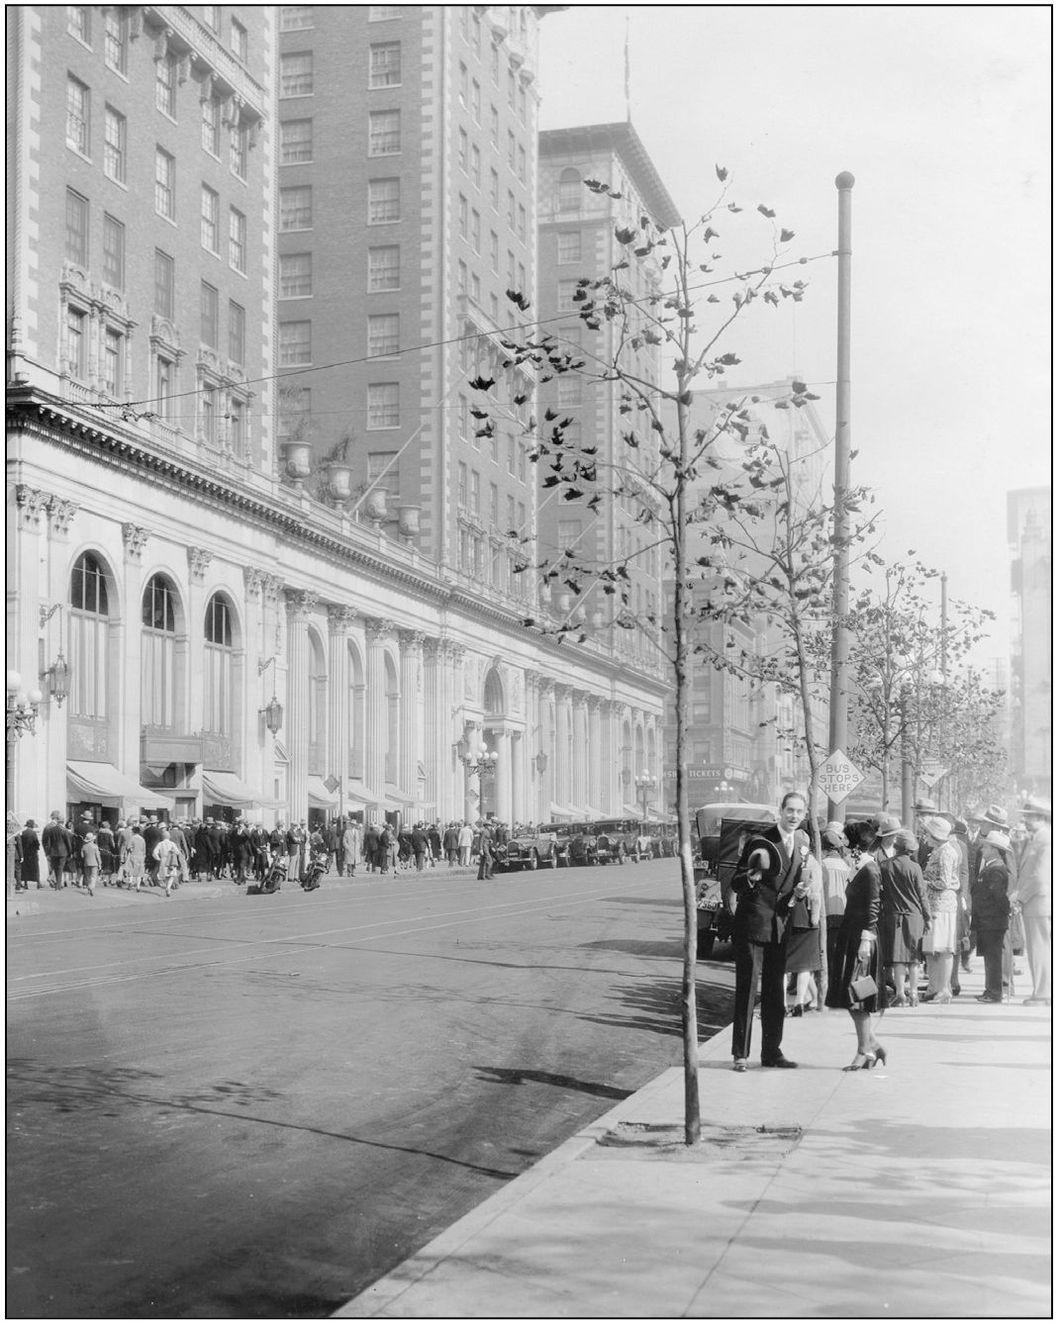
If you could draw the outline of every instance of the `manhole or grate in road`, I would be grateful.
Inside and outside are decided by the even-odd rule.
[[[736,1159],[762,1159],[766,1157],[783,1157],[789,1154],[801,1140],[804,1131],[800,1126],[789,1124],[740,1125],[732,1126],[703,1124],[700,1143],[694,1146],[685,1144],[685,1132],[683,1126],[632,1122],[621,1122],[599,1139],[596,1149],[587,1151],[588,1155],[604,1150],[630,1154],[636,1151],[646,1157],[692,1160],[726,1157]]]

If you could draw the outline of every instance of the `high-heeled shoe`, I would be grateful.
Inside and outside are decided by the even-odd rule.
[[[876,1045],[874,1050],[873,1059],[875,1063],[881,1062],[884,1067],[886,1066],[887,1056],[887,1051],[882,1045]]]
[[[853,1072],[865,1069],[869,1069],[876,1059],[874,1054],[859,1053],[850,1064],[841,1069],[845,1072]]]

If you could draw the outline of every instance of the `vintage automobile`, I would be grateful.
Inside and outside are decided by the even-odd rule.
[[[612,863],[623,864],[629,859],[634,859],[637,852],[636,844],[640,831],[640,825],[637,819],[618,819],[614,820],[602,820],[588,827],[588,832],[594,838],[593,860],[599,864]]]
[[[695,829],[700,842],[700,858],[695,861],[695,879],[698,928],[697,957],[709,960],[717,940],[726,943],[731,937],[734,900],[731,890],[731,881],[742,850],[749,837],[761,831],[775,821],[775,808],[765,805],[729,804],[704,806],[695,814]]]
[[[558,864],[557,835],[552,825],[544,825],[532,831],[514,833],[501,849],[504,853],[497,866],[508,870],[550,868],[556,868]]]

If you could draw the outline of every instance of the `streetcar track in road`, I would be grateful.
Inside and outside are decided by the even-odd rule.
[[[356,933],[365,929],[386,928],[388,932],[368,935],[340,946],[347,950],[357,950],[359,946],[385,939],[392,939],[449,928],[479,920],[495,920],[536,914],[552,910],[570,908],[614,894],[616,889],[610,888],[604,892],[586,892],[573,899],[570,892],[538,900],[519,909],[515,902],[492,905],[489,910],[502,913],[486,914],[483,907],[448,914],[461,916],[443,922],[396,928],[397,925],[410,925],[410,917],[266,939],[220,939],[245,947],[269,948],[223,959],[181,962],[147,970],[116,973],[79,981],[69,981],[8,994],[9,1004],[56,994],[110,986],[145,979],[155,979],[196,970],[207,971],[294,953],[290,949],[313,947],[333,949],[341,945],[308,941],[316,937]],[[101,966],[32,973],[15,980],[59,978],[87,970],[127,965],[131,962],[118,962]],[[645,885],[643,880],[627,889],[633,891]],[[437,917],[423,915],[414,917],[415,921]],[[191,952],[176,954],[180,956],[199,954]],[[136,957],[137,963],[151,958]]]

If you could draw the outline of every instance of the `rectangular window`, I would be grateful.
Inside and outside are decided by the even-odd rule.
[[[497,294],[491,292],[489,298],[490,308],[490,312],[492,319],[496,325],[500,325],[499,320],[499,300]]]
[[[515,136],[512,130],[507,130],[507,162],[510,169],[515,173],[516,169],[516,141]]]
[[[311,51],[282,53],[280,60],[280,96],[284,98],[311,95],[313,91],[313,55]]]
[[[368,319],[368,354],[372,357],[386,357],[398,355],[400,347],[399,314],[395,313],[371,314]]]
[[[513,435],[507,436],[507,470],[511,475],[515,473],[515,441]]]
[[[468,266],[464,261],[459,259],[458,264],[458,286],[459,292],[463,294],[468,293]]]
[[[393,222],[400,219],[400,182],[398,177],[371,180],[368,185],[368,224],[374,224]]]
[[[399,499],[399,477],[396,452],[370,452],[367,457],[367,483],[375,491],[383,491],[386,495],[388,510],[392,512]]]
[[[159,353],[156,358],[155,366],[156,402],[156,412],[162,420],[171,421],[174,413],[174,403],[173,398],[176,388],[176,366],[173,360]]]
[[[458,226],[459,236],[464,239],[468,239],[469,211],[468,202],[464,195],[459,195],[458,204]]]
[[[481,220],[480,213],[474,208],[471,213],[470,230],[470,234],[471,242],[475,252],[480,253],[481,237]]]
[[[245,408],[242,401],[234,397],[230,397],[228,418],[229,430],[229,442],[230,448],[237,457],[242,456],[246,449],[246,427]]]
[[[280,121],[280,152],[282,165],[298,164],[313,161],[313,120],[308,118],[303,119]]]
[[[516,77],[514,69],[510,67],[507,72],[507,103],[510,109],[516,109]]]
[[[469,506],[472,513],[478,518],[481,511],[481,483],[479,471],[472,470],[470,474],[469,499]]]
[[[73,76],[68,76],[68,85],[66,128],[67,144],[85,156],[89,156],[90,140],[90,95],[89,88]]]
[[[229,141],[230,145],[230,170],[238,178],[246,181],[249,145],[249,127],[243,123],[238,123],[230,127]]]
[[[236,208],[230,206],[229,225],[229,264],[233,269],[242,274],[246,274],[246,258],[247,232],[246,217]]]
[[[499,489],[496,483],[489,484],[489,509],[488,513],[489,523],[489,527],[493,529],[497,528],[499,513]]]
[[[68,305],[66,312],[66,371],[71,375],[78,378],[84,378],[86,365],[86,335],[87,315],[81,310]]]
[[[499,118],[499,113],[496,106],[492,104],[490,108],[490,114],[489,119],[491,144],[497,149],[499,145],[499,135],[500,131]]]
[[[570,231],[558,233],[558,263],[565,263],[574,262],[582,260],[582,254],[581,231]]]
[[[489,195],[491,203],[496,212],[499,208],[499,176],[497,171],[493,167],[490,169],[489,186]]]
[[[156,107],[171,119],[176,119],[177,65],[177,59],[173,52],[167,51],[165,55],[155,60],[156,74]]]
[[[515,230],[516,224],[516,205],[515,196],[512,190],[507,190],[507,220],[511,230]]]
[[[108,67],[121,75],[126,76],[128,59],[128,15],[124,8],[117,6],[110,6],[104,12],[105,32],[105,61]]]
[[[511,494],[507,498],[507,526],[505,531],[508,533],[517,532],[515,499]]]
[[[401,119],[399,110],[370,111],[369,118],[369,139],[368,152],[370,156],[379,156],[399,153],[401,149]]]
[[[220,31],[220,6],[216,5],[203,5],[204,20],[205,24],[212,31],[216,33]]]
[[[518,284],[517,289],[522,292],[528,290],[526,271],[525,267],[523,263],[518,263]]]
[[[479,124],[481,116],[481,88],[479,82],[473,78],[471,86],[470,103],[470,110],[475,121]]]
[[[517,215],[517,231],[518,239],[522,242],[527,242],[527,214],[525,204],[518,204]]]
[[[77,5],[67,5],[67,25],[69,33],[87,46],[91,46],[91,15],[89,6]]]
[[[217,254],[219,250],[219,196],[214,190],[204,184],[201,190],[201,245],[212,253]]]
[[[460,169],[464,172],[468,173],[469,144],[468,133],[463,129],[459,129],[457,159]]]
[[[523,127],[527,125],[527,91],[522,83],[519,88],[518,98],[519,106],[518,112],[520,121]]]
[[[281,254],[279,260],[279,297],[284,298],[309,297],[312,293],[312,256],[309,252],[298,254]]]
[[[582,380],[578,374],[570,372],[562,374],[558,379],[558,403],[564,407],[579,407],[582,403]]]
[[[468,502],[468,466],[463,462],[459,462],[458,467],[457,502],[458,507],[463,510],[467,508]]]
[[[500,247],[498,234],[492,230],[489,237],[489,247],[490,259],[492,270],[497,274],[499,270],[499,257]]]
[[[368,291],[375,292],[395,290],[400,287],[400,249],[398,245],[371,247],[368,251]]]
[[[311,323],[308,319],[303,321],[279,322],[280,366],[301,366],[311,363]]]
[[[369,384],[367,392],[367,427],[371,430],[399,427],[399,384],[395,382]]]
[[[120,332],[108,326],[105,331],[103,365],[104,389],[111,398],[115,398],[124,393],[124,375],[123,371],[124,349],[124,339]]]
[[[67,259],[83,267],[88,266],[88,249],[89,205],[87,199],[73,190],[68,188],[66,192],[66,229],[65,250]]]
[[[459,62],[458,97],[459,103],[463,106],[467,106],[469,97],[469,78],[468,69],[464,62]]]
[[[103,280],[115,290],[125,290],[125,226],[107,213],[103,216]]]
[[[217,430],[217,389],[212,386],[204,386],[199,392],[200,416],[200,431],[203,440],[212,443],[216,442]]]
[[[372,22],[388,20],[397,18],[401,16],[402,6],[398,5],[369,5],[369,10],[368,21]]]
[[[215,157],[220,157],[221,137],[221,110],[220,103],[216,97],[212,96],[201,101],[201,144],[203,149]]]
[[[310,185],[280,188],[280,231],[304,230],[312,228],[312,190]]]
[[[155,168],[155,209],[158,214],[172,221],[175,216],[175,158],[161,148],[157,146]]]
[[[527,183],[527,154],[526,149],[522,146],[518,146],[518,176],[522,183]]]
[[[231,362],[243,367],[245,362],[246,313],[244,307],[233,301],[229,302],[229,336],[228,355]]]
[[[207,282],[201,282],[200,321],[200,342],[210,348],[216,349],[218,344],[218,290]]]
[[[155,250],[154,277],[154,312],[160,316],[172,322],[174,313],[174,259],[160,250]]]
[[[280,21],[280,31],[286,31],[313,28],[313,5],[288,5],[281,6]]]
[[[248,36],[246,28],[236,19],[232,17],[230,32],[230,49],[237,59],[246,64],[248,56]]]
[[[374,88],[397,86],[401,83],[401,44],[396,42],[370,44],[370,70],[369,87]]]
[[[280,391],[281,409],[278,428],[279,439],[284,441],[305,435],[311,416],[311,388],[284,384]]]
[[[471,176],[477,188],[481,187],[481,152],[479,146],[474,144],[471,146],[470,163],[470,170]]]
[[[507,276],[508,288],[513,289],[517,289],[516,270],[515,258],[512,250],[507,250]]]

